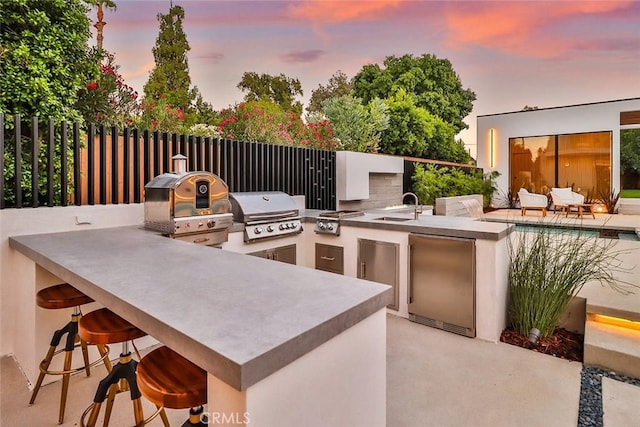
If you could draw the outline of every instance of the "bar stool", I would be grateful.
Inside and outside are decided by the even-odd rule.
[[[142,406],[140,399],[141,395],[136,380],[136,369],[137,363],[132,357],[129,347],[129,341],[146,335],[146,333],[106,308],[102,308],[84,315],[79,322],[79,336],[89,343],[103,344],[123,343],[119,361],[105,378],[100,381],[93,402],[83,413],[81,419],[81,426],[94,427],[97,421],[102,403],[107,399],[107,404],[105,409],[104,426],[108,425],[116,393],[129,390],[133,404],[135,423],[136,427],[143,425],[144,421]],[[85,425],[85,417],[89,415],[87,423]],[[166,420],[166,415],[162,418]]]
[[[55,331],[51,340],[49,349],[45,357],[39,364],[40,373],[28,404],[34,403],[43,381],[46,375],[63,375],[58,424],[63,424],[70,377],[71,374],[86,370],[86,376],[90,376],[90,368],[104,361],[108,371],[112,368],[108,356],[108,348],[103,345],[97,346],[101,356],[97,361],[89,363],[87,343],[78,337],[78,322],[82,314],[79,306],[93,302],[91,298],[66,283],[41,289],[36,295],[36,302],[39,307],[46,309],[74,308],[70,321],[62,328]],[[78,368],[71,369],[73,351],[79,344],[82,348],[84,365]],[[63,371],[48,371],[53,358],[63,352],[65,353]],[[67,335],[64,349],[56,350],[65,333]]]
[[[160,412],[161,408],[180,409],[190,409],[189,418],[181,427],[207,426],[207,419],[203,412],[203,406],[207,400],[207,373],[202,369],[166,346],[162,346],[154,350],[142,358],[138,365],[137,372],[137,379],[139,388],[143,396],[158,407]],[[147,423],[157,416],[157,412],[144,422]]]

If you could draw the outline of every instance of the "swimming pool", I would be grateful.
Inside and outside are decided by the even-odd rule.
[[[581,234],[582,236],[624,240],[633,241],[640,241],[640,237],[633,231],[626,230],[608,229],[603,228],[599,229],[591,229],[571,227],[566,227],[546,225],[542,226],[538,225],[516,223],[516,230],[524,232],[532,232],[537,230],[541,227],[545,227],[549,229],[550,232],[561,233]]]

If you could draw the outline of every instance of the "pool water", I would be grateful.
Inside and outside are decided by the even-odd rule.
[[[549,228],[551,232],[562,233],[580,234],[585,237],[594,237],[634,241],[640,241],[640,238],[635,232],[623,230],[605,229],[594,230],[592,229],[580,229],[564,227],[558,227],[554,226]],[[516,229],[520,231],[529,232],[533,232],[540,228],[540,226],[519,224],[516,224]]]

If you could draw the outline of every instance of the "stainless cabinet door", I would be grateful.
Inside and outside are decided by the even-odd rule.
[[[358,239],[358,268],[357,277],[360,278],[392,286],[394,294],[394,302],[387,307],[398,311],[398,292],[399,270],[399,245],[392,243],[368,240],[364,239]]]
[[[296,246],[294,243],[293,245],[289,245],[281,247],[274,249],[273,255],[272,259],[278,261],[295,265],[297,263],[296,258]]]
[[[471,239],[452,238],[446,237],[409,235],[410,251],[410,262],[409,313],[467,328],[475,328],[475,241]]]

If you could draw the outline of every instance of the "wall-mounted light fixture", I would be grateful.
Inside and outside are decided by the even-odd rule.
[[[494,148],[495,142],[495,138],[494,140],[495,134],[495,129],[491,127],[490,132],[490,168],[494,168],[495,164],[495,146]]]

